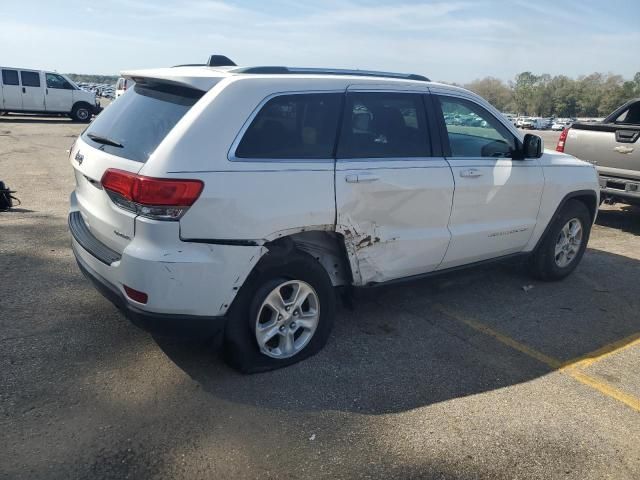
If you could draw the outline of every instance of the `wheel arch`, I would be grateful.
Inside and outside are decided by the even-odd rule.
[[[74,102],[71,109],[71,112],[78,107],[82,106],[86,106],[90,111],[92,111],[92,107],[90,103],[85,100],[78,100]]]
[[[538,239],[532,252],[536,252],[546,236],[554,221],[567,203],[571,200],[575,200],[584,204],[588,210],[591,217],[592,223],[594,223],[596,219],[598,207],[598,193],[594,190],[578,190],[566,194],[559,203],[557,207],[546,226],[542,234]]]
[[[268,251],[261,259],[255,267],[257,270],[265,265],[285,261],[292,251],[297,250],[305,253],[317,261],[327,273],[334,287],[350,285],[353,279],[347,252],[343,235],[337,232],[321,230],[310,230],[291,234],[263,244]]]

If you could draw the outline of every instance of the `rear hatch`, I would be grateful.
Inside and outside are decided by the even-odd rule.
[[[116,169],[137,174],[162,141],[184,115],[201,97],[205,92],[191,88],[157,82],[144,84],[136,84],[104,110],[83,133],[72,149],[70,156],[76,179],[76,197],[81,215],[88,229],[98,240],[120,254],[135,236],[135,213],[116,206],[102,186],[101,180],[108,169]]]

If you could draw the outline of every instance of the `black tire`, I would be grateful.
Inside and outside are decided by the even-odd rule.
[[[327,273],[314,257],[294,249],[285,255],[268,253],[248,278],[231,307],[227,316],[224,350],[226,360],[231,366],[244,373],[254,373],[263,372],[287,366],[312,356],[323,348],[327,341],[333,326],[336,304],[335,292]],[[320,318],[314,333],[306,345],[296,354],[287,358],[273,358],[261,352],[255,334],[255,327],[260,308],[267,295],[281,283],[290,280],[300,280],[310,285],[315,291],[319,300]]]
[[[87,123],[91,121],[92,109],[90,105],[85,103],[78,103],[73,106],[70,116],[72,120],[76,122]]]
[[[539,280],[548,281],[560,280],[570,274],[579,264],[586,249],[592,225],[592,218],[588,209],[585,204],[577,200],[569,200],[558,213],[553,220],[548,230],[535,251],[529,261],[529,267],[532,275]],[[581,244],[573,259],[565,266],[561,267],[556,263],[555,252],[556,244],[563,228],[570,220],[575,218],[579,220],[583,231]]]

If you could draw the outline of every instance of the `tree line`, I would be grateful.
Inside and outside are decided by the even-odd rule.
[[[84,74],[77,74],[71,73],[66,75],[76,83],[81,82],[87,83],[106,84],[115,84],[119,76],[102,75]]]
[[[502,112],[545,117],[602,117],[607,115],[620,105],[633,98],[640,97],[640,72],[637,72],[631,80],[626,80],[620,75],[595,73],[574,79],[563,75],[553,76],[547,74],[537,75],[531,72],[522,72],[512,81],[507,82],[491,77],[476,80],[463,86],[482,96]]]

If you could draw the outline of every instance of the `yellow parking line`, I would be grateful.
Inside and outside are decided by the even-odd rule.
[[[454,311],[440,304],[432,305],[436,310],[457,321],[464,324],[477,331],[494,338],[500,342],[550,367],[567,375],[585,385],[621,402],[635,410],[640,412],[640,399],[624,392],[579,370],[579,368],[585,367],[612,354],[640,343],[640,333],[604,346],[595,351],[568,362],[562,362],[513,339],[470,317]]]
[[[625,404],[635,410],[640,412],[640,399],[637,398],[612,386],[605,382],[597,379],[571,366],[572,367],[563,368],[561,371],[578,381],[600,392]]]
[[[460,322],[468,326],[477,331],[493,337],[502,343],[535,359],[555,370],[559,369],[563,366],[562,362],[525,345],[497,331],[482,323],[467,316],[461,315],[439,304],[435,304],[435,309]]]
[[[594,351],[575,359],[565,363],[564,367],[570,366],[583,368],[591,365],[613,354],[618,353],[631,347],[636,345],[640,345],[640,333],[637,333],[606,345]]]

